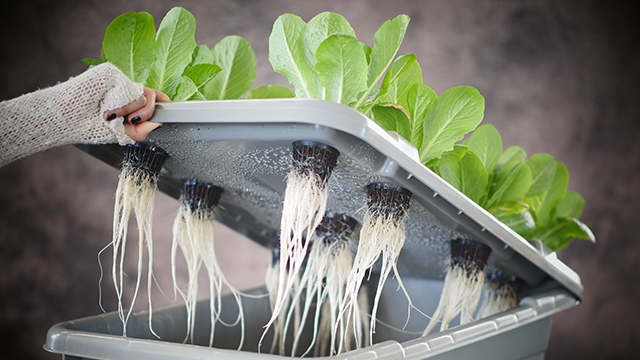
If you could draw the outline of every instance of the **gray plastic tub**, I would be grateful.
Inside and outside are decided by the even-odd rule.
[[[439,300],[444,268],[448,261],[450,240],[460,236],[470,237],[491,247],[492,251],[488,266],[510,272],[525,281],[526,297],[518,308],[491,318],[418,339],[416,333],[397,332],[379,336],[375,346],[344,354],[340,358],[374,359],[419,358],[458,358],[463,355],[477,359],[518,359],[541,358],[548,341],[552,315],[579,303],[584,292],[579,276],[538,243],[525,240],[420,163],[416,148],[393,132],[387,132],[359,112],[339,104],[309,99],[281,99],[275,100],[239,100],[172,103],[158,104],[154,120],[166,124],[151,134],[149,141],[165,150],[170,156],[163,169],[158,189],[177,199],[182,181],[191,178],[212,183],[224,189],[217,220],[267,247],[279,225],[286,175],[290,169],[292,142],[300,140],[314,140],[330,145],[341,153],[330,181],[327,209],[362,220],[366,186],[373,182],[386,182],[404,187],[413,193],[409,212],[405,220],[407,238],[397,264],[404,281],[413,283],[411,296],[434,304]],[[147,358],[162,358],[164,351],[172,358],[198,359],[219,356],[241,359],[261,358],[268,355],[197,347],[180,343],[174,332],[166,338],[172,342],[117,337],[117,316],[107,315],[57,325],[51,329],[45,348],[55,353],[101,359],[142,358],[148,350]],[[122,159],[122,149],[118,146],[81,147],[102,161],[118,167]],[[259,310],[248,324],[248,331],[261,331],[270,310],[263,304],[254,303]],[[167,331],[185,331],[168,327],[183,327],[178,309],[168,309],[160,327]],[[392,322],[407,312],[405,308],[380,314],[382,321]],[[127,331],[135,337],[145,337],[145,332]],[[429,314],[431,304],[423,304],[422,310]],[[217,338],[227,339],[216,330]]]
[[[263,326],[270,317],[269,303],[265,298],[245,298],[243,302],[247,328],[244,348],[240,352],[236,349],[240,335],[238,327],[216,326],[214,348],[207,347],[209,332],[207,301],[199,303],[198,312],[202,314],[202,323],[196,322],[196,337],[193,345],[184,343],[186,318],[184,307],[180,306],[154,311],[153,316],[153,329],[161,337],[157,340],[148,329],[148,312],[133,315],[128,324],[128,337],[122,337],[122,324],[116,312],[57,324],[49,330],[44,348],[51,352],[63,354],[65,359],[74,359],[78,358],[119,360],[130,359],[190,359],[194,360],[209,359],[257,360],[264,359],[286,359],[290,357],[261,354],[257,353],[257,343],[262,333]],[[426,324],[426,320],[415,313],[411,316],[413,320],[404,331],[379,325],[375,338],[376,345],[345,353],[332,358],[365,360],[382,359],[512,359],[543,359],[548,343],[553,315],[576,305],[576,299],[562,289],[553,289],[523,298],[519,307],[487,318],[424,337],[415,337]],[[383,323],[404,323],[407,311],[400,294],[387,287],[379,315]],[[407,282],[414,296],[426,289],[435,290],[426,280],[413,279]],[[232,322],[235,317],[235,301],[227,296],[222,305],[231,310],[225,312],[224,319]],[[439,292],[430,292],[423,299],[437,300]],[[265,344],[271,343],[267,336]]]

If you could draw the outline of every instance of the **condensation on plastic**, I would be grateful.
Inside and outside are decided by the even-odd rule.
[[[301,140],[317,141],[332,147],[341,153],[330,180],[327,210],[351,216],[361,223],[366,203],[366,185],[378,182],[389,183],[406,189],[413,193],[409,212],[405,219],[407,239],[397,264],[402,275],[423,278],[442,278],[449,254],[449,241],[464,236],[488,245],[492,251],[488,266],[512,273],[532,287],[550,277],[581,300],[584,291],[579,276],[542,245],[528,242],[420,163],[417,149],[396,133],[386,131],[362,114],[343,105],[314,99],[268,99],[183,102],[158,104],[153,120],[166,124],[150,134],[150,142],[170,153],[158,185],[160,190],[175,198],[179,197],[183,179],[196,179],[222,187],[225,191],[220,201],[218,220],[268,248],[273,233],[279,229],[286,174],[290,171],[292,143]],[[115,166],[120,164],[113,162],[119,147],[89,148],[90,153]]]

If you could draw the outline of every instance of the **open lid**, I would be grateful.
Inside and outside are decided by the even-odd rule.
[[[579,276],[540,243],[530,243],[498,220],[463,194],[420,163],[417,149],[396,133],[386,131],[358,111],[340,104],[312,99],[267,99],[251,100],[194,101],[157,104],[153,120],[166,124],[151,133],[148,140],[170,154],[159,181],[159,190],[179,199],[181,183],[187,179],[196,179],[214,184],[224,189],[217,213],[219,221],[265,246],[270,246],[274,235],[279,229],[286,175],[291,169],[292,143],[299,140],[311,140],[326,144],[338,150],[340,155],[329,181],[329,198],[326,210],[349,215],[361,223],[366,203],[366,186],[375,182],[387,182],[407,189],[413,193],[409,210],[405,219],[406,241],[398,261],[398,269],[402,276],[442,278],[449,259],[449,244],[452,239],[466,236],[490,246],[492,250],[488,266],[511,273],[522,279],[530,286],[538,286],[550,278],[581,299],[584,292]],[[81,147],[87,152],[114,166],[119,166],[122,160],[122,148],[116,145]]]

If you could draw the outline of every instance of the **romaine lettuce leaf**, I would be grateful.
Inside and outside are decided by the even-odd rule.
[[[552,155],[546,154],[535,154],[526,160],[526,165],[530,168],[532,175],[532,183],[530,188],[526,195],[528,197],[533,197],[541,194],[548,189],[551,184],[553,177],[555,166],[555,161]]]
[[[196,46],[195,37],[195,19],[191,13],[183,8],[175,7],[170,10],[165,16],[161,22],[156,35],[155,60],[151,65],[150,73],[148,81],[148,86],[163,92],[172,98],[175,93],[177,87],[180,83],[182,74],[187,66],[191,63],[193,51]]]
[[[406,138],[410,137],[411,129],[410,121],[408,115],[404,109],[397,105],[389,104],[381,104],[373,107],[372,111],[377,124],[386,130],[394,131],[406,139]]]
[[[272,31],[269,38],[269,60],[275,72],[279,73],[286,77],[293,86],[297,97],[306,98],[316,98],[320,97],[319,80],[317,77],[316,71],[305,55],[305,51],[299,38],[307,25],[300,17],[292,14],[283,14],[277,18],[274,23]]]
[[[117,66],[123,73],[129,77],[132,81],[144,83],[149,75],[149,67],[153,61],[154,57],[155,39],[155,28],[153,17],[149,14],[145,12],[133,13],[135,12],[128,12],[117,17],[106,29],[102,45],[102,54],[103,58]]]
[[[254,80],[256,76],[256,57],[249,43],[239,36],[232,35],[224,38],[217,43],[211,51],[212,55],[212,63],[220,67],[221,69],[220,73],[208,83],[204,87],[204,94],[207,100],[230,99],[235,99],[239,98],[251,89]]]
[[[364,105],[370,93],[375,89],[394,59],[404,38],[410,18],[406,15],[398,15],[395,19],[386,21],[374,34],[374,46],[371,51],[367,77],[367,88],[360,96],[354,107],[357,109]]]
[[[480,159],[488,173],[493,174],[495,166],[503,152],[501,136],[495,127],[489,124],[485,124],[480,126],[473,132],[465,143],[469,147],[469,151],[474,152]]]
[[[473,152],[466,152],[466,154],[458,161],[441,165],[439,167],[439,172],[441,177],[450,184],[459,190],[472,200],[480,205],[487,196],[488,175],[480,159]]]
[[[365,54],[359,42],[355,37],[347,35],[338,34],[330,36],[319,45],[317,49],[316,56],[317,60],[316,69],[319,75],[320,83],[326,91],[325,96],[326,100],[343,104],[348,105],[355,101],[357,97],[366,87],[366,72],[367,66]]]
[[[294,93],[288,88],[284,86],[278,85],[263,85],[249,91],[244,97],[246,99],[258,99],[281,98],[291,98],[295,97]]]
[[[205,94],[203,92],[204,87],[213,79],[214,79],[221,70],[219,66],[211,64],[199,64],[185,68],[184,72],[174,100],[176,101],[199,100],[206,100]]]
[[[423,139],[421,148],[419,150],[421,163],[428,163],[430,160],[439,158],[443,152],[452,150],[455,143],[463,138],[464,135],[474,130],[482,120],[484,115],[484,99],[476,89],[466,86],[461,86],[452,88],[444,92],[430,109],[427,113],[423,126]]]
[[[411,122],[411,136],[408,140],[419,149],[421,148],[424,134],[424,127],[423,129],[424,120],[429,109],[434,105],[438,98],[437,94],[429,87],[423,84],[413,84],[407,94],[407,101],[406,110],[408,111]]]
[[[409,107],[408,99],[408,95],[413,86],[417,84],[422,84],[423,81],[421,68],[417,61],[415,54],[408,54],[400,56],[396,59],[387,72],[380,87],[380,95],[377,99],[382,103],[387,103],[396,104],[406,109]]]

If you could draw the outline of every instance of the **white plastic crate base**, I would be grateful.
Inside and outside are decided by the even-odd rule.
[[[44,348],[48,351],[62,355],[63,359],[89,359],[122,360],[126,359],[183,360],[223,359],[244,360],[286,359],[291,357],[257,353],[257,345],[265,323],[269,320],[270,310],[266,297],[243,299],[246,323],[245,344],[241,351],[236,350],[240,337],[239,326],[229,327],[217,324],[213,348],[208,347],[209,330],[208,301],[201,301],[198,308],[194,343],[198,345],[183,343],[186,325],[186,313],[183,306],[175,306],[153,312],[153,327],[160,339],[154,337],[148,329],[148,312],[143,312],[133,315],[127,326],[128,337],[122,337],[122,325],[116,313],[110,313],[57,324],[49,330]],[[412,312],[412,320],[403,332],[380,324],[374,338],[374,345],[345,353],[330,358],[355,360],[394,359],[475,359],[479,360],[514,359],[543,359],[548,343],[553,315],[577,305],[577,299],[565,290],[555,287],[551,289],[540,288],[540,293],[525,297],[517,308],[477,321],[419,338],[419,334],[428,320],[416,312]],[[402,326],[406,319],[406,302],[400,292],[395,292],[396,281],[392,281],[385,289],[379,314],[380,321],[387,324]],[[440,295],[441,281],[412,278],[405,281],[416,306],[429,313],[431,305],[436,305]],[[223,301],[223,320],[229,322],[235,320],[236,308],[233,298],[226,296]],[[307,327],[303,336],[307,345],[311,334]],[[264,351],[268,351],[271,337],[264,339]],[[263,287],[250,293],[265,293]]]

